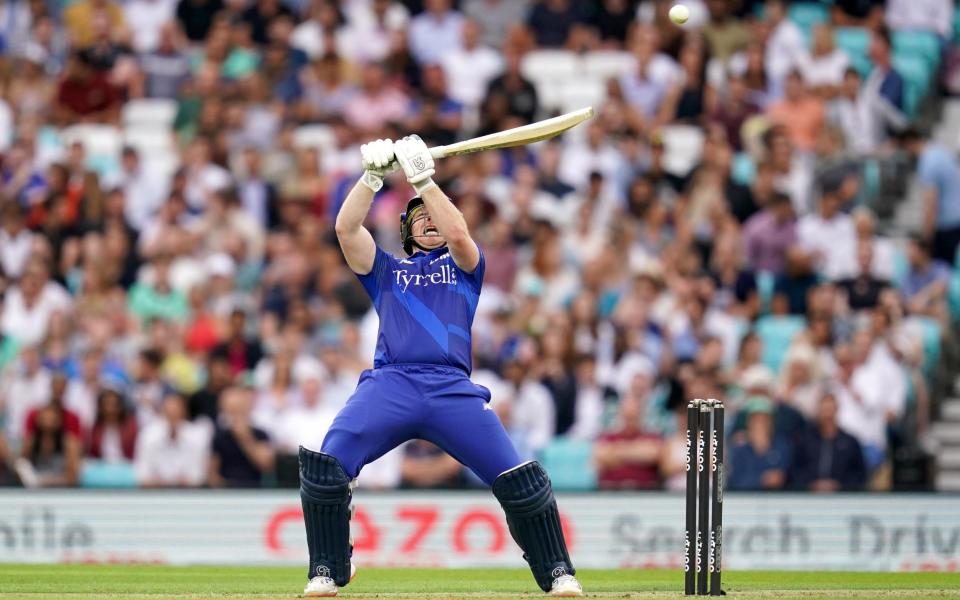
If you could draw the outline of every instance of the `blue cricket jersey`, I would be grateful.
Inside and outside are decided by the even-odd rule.
[[[455,367],[470,373],[472,368],[471,329],[482,285],[485,263],[482,251],[476,269],[469,274],[456,265],[446,246],[427,253],[418,252],[409,258],[397,259],[377,247],[372,272],[358,277],[372,301],[380,320],[374,367],[392,364],[431,364]]]

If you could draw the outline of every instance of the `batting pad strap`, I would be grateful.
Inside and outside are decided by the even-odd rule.
[[[545,591],[549,591],[554,579],[565,574],[575,574],[565,543],[557,506],[548,475],[538,462],[528,462],[501,474],[493,483],[492,490],[504,510],[511,535],[522,550],[538,585]]]
[[[299,450],[300,492],[310,558],[308,578],[319,576],[331,577],[339,587],[349,583],[351,551],[350,542],[350,480],[336,457],[307,449],[301,446]]]

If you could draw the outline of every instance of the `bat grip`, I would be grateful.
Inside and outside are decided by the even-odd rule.
[[[446,157],[446,146],[437,146],[429,149],[432,158],[436,159],[440,159]]]

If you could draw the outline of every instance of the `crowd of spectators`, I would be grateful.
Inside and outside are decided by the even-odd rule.
[[[474,329],[474,380],[492,389],[493,405],[524,458],[545,457],[560,444],[586,449],[602,489],[683,489],[686,400],[721,397],[728,404],[730,489],[891,489],[894,449],[919,445],[930,423],[933,355],[955,335],[947,300],[960,233],[960,167],[954,152],[913,127],[903,79],[891,62],[891,31],[926,30],[950,47],[951,2],[836,2],[827,21],[801,31],[782,0],[692,0],[689,25],[670,24],[667,1],[605,0],[8,0],[0,5],[0,369],[0,481],[31,486],[79,485],[101,477],[142,486],[263,486],[295,483],[297,445],[317,445],[372,358],[378,323],[362,288],[343,262],[331,226],[340,202],[360,174],[359,143],[417,132],[434,146],[548,117],[556,109],[524,64],[543,50],[629,55],[629,68],[606,81],[596,118],[557,141],[441,161],[435,178],[462,211],[488,262]],[[172,165],[131,142],[106,161],[87,142],[58,135],[78,123],[130,129],[123,111],[143,99],[176,102],[168,133],[177,156]],[[458,487],[478,484],[457,462],[425,442],[413,441],[364,469],[359,484],[371,487]],[[903,171],[923,188],[922,229],[889,238],[863,168],[866,158]],[[413,191],[395,175],[378,195],[368,223],[379,245],[399,256],[398,215]],[[834,42],[837,25],[868,35],[870,69],[864,74]],[[701,141],[679,169],[672,153],[677,133],[694,131]],[[305,126],[320,124],[333,140],[324,146],[297,142]],[[933,5],[950,15],[927,18]]]

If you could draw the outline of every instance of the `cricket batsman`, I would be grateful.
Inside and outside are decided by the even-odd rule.
[[[522,462],[490,405],[490,390],[471,382],[471,329],[485,270],[484,256],[471,236],[462,215],[432,179],[435,163],[426,144],[415,134],[397,141],[377,140],[361,146],[364,174],[345,199],[334,227],[348,266],[357,274],[381,319],[373,368],[363,373],[351,398],[335,419],[318,452],[301,446],[299,452],[300,487],[310,559],[305,597],[332,597],[356,572],[351,562],[350,520],[351,482],[364,466],[407,440],[421,439],[432,442],[472,470],[490,487],[504,510],[510,533],[521,549],[539,587],[554,596],[569,597],[583,595],[565,544],[556,501],[546,472],[536,461]],[[380,249],[363,223],[385,175],[401,167],[417,194],[400,217],[400,233],[407,257],[399,260]]]

